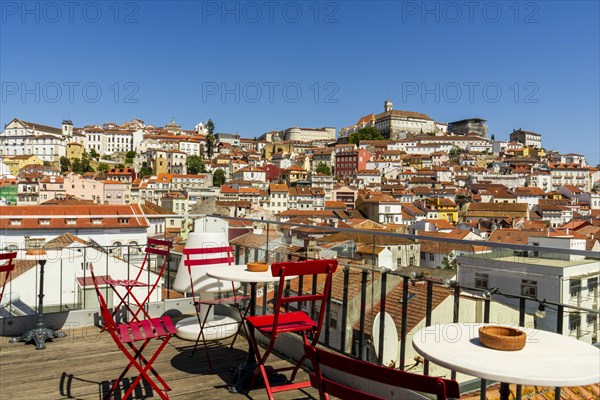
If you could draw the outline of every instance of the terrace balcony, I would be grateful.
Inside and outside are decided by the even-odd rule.
[[[550,330],[598,344],[598,290],[583,292],[586,303],[543,299],[534,292],[523,295],[520,287],[499,291],[483,279],[470,284],[459,282],[457,271],[420,267],[418,256],[407,265],[379,257],[370,257],[366,263],[337,243],[323,242],[320,248],[320,258],[326,258],[334,248],[341,267],[335,278],[320,344],[331,350],[382,365],[387,363],[382,357],[384,347],[383,340],[373,337],[373,322],[377,313],[392,313],[398,335],[399,349],[395,367],[412,372],[458,379],[464,399],[498,398],[498,384],[445,369],[420,358],[412,347],[411,339],[417,329],[439,323],[460,322],[488,322]],[[98,311],[92,288],[80,283],[90,276],[85,266],[90,260],[101,274],[117,277],[135,276],[141,259],[138,246],[100,246],[94,243],[69,244],[80,256],[74,259],[57,260],[53,268],[46,268],[46,278],[53,282],[45,287],[46,305],[44,311],[47,325],[62,330],[68,336],[52,341],[44,351],[35,351],[35,346],[9,342],[9,338],[21,334],[35,325],[38,265],[21,261],[6,288],[8,293],[19,292],[20,300],[0,308],[0,399],[19,399],[100,398],[124,363],[107,332],[100,333]],[[222,346],[210,347],[214,368],[210,372],[203,351],[190,356],[193,343],[174,337],[159,358],[155,367],[172,387],[171,398],[265,399],[267,394],[261,386],[241,394],[232,394],[227,389],[236,382],[231,369],[245,360],[248,345],[244,338],[237,340],[234,347]],[[577,257],[584,263],[597,263],[600,255],[589,251],[557,249],[406,235],[389,232],[335,228],[327,226],[323,232],[353,235],[365,246],[393,248],[389,240],[436,241],[446,250],[449,244],[485,246],[489,251],[483,254],[457,254],[471,260],[491,260],[512,257],[518,261],[537,259],[536,267],[546,262],[541,258],[545,251]],[[309,248],[302,254],[293,243],[272,242],[276,227],[289,228],[295,224],[261,220],[248,222],[261,225],[262,244],[232,240],[237,265],[253,261],[278,261],[304,259],[319,252]],[[178,319],[194,314],[192,299],[171,289],[181,257],[181,247],[176,245],[163,278],[162,293],[149,304],[149,313],[154,316],[168,315]],[[600,384],[574,388],[538,388],[511,386],[516,399],[532,398],[532,390],[545,393],[546,398],[596,398],[600,393]],[[290,335],[283,346],[277,348],[278,365],[283,365],[299,357],[301,347],[298,336]],[[267,313],[271,305],[274,287],[265,284],[260,290],[256,313]],[[315,389],[277,393],[277,399],[318,399]],[[308,292],[319,290],[319,283],[292,281],[287,290]],[[151,398],[154,394],[148,385],[136,392],[135,398]],[[427,399],[421,395],[400,391],[399,399]],[[541,304],[546,305],[546,316],[538,313]],[[386,331],[385,319],[381,318],[380,332]],[[146,275],[154,274],[154,265],[150,265]],[[216,313],[229,313],[225,307]],[[306,378],[306,372],[299,379]]]

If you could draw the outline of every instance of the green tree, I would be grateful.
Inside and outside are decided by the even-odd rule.
[[[138,173],[139,177],[150,176],[152,175],[152,169],[148,166],[147,162],[144,161]]]
[[[325,163],[324,162],[320,162],[317,167],[316,170],[317,173],[322,173],[326,175],[330,175],[332,174],[331,167]]]
[[[197,174],[206,172],[206,168],[203,161],[202,160],[199,156],[192,155],[187,157],[186,161],[187,173],[193,175],[197,175]]]
[[[126,168],[125,167],[125,165],[121,163],[120,163],[116,165],[115,168],[120,169]]]
[[[90,157],[97,159],[99,156],[95,149],[92,148],[89,153]]]
[[[99,164],[97,168],[97,171],[103,173],[107,173],[109,170],[110,169],[108,165],[103,163],[101,164]]]
[[[363,140],[384,140],[384,138],[380,132],[374,127],[365,127],[367,128],[362,128],[358,131],[353,133],[349,136],[349,142],[353,144],[358,143]]]
[[[211,133],[209,132],[206,136],[206,152],[209,159],[213,157],[214,152],[214,148],[215,136]]]
[[[104,155],[100,158],[103,160],[111,160],[111,157],[108,155]]]
[[[464,150],[457,146],[453,146],[452,149],[449,150],[448,153],[449,158],[453,161],[458,161],[460,154],[461,154],[465,151]]]
[[[62,156],[59,161],[61,173],[69,170],[71,166],[71,162],[68,157]]]
[[[455,257],[450,258],[447,256],[445,256],[442,263],[443,263],[443,269],[450,270],[456,270],[457,265],[457,261]]]
[[[224,171],[220,169],[218,169],[214,172],[213,177],[213,186],[220,186],[224,184],[226,180],[226,176]]]
[[[126,153],[126,156],[125,163],[132,164],[136,155],[137,155],[135,151],[131,150]]]
[[[215,126],[214,122],[210,119],[207,120],[205,127],[210,135],[214,133]]]

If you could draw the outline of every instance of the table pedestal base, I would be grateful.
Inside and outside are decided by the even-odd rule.
[[[14,337],[10,339],[10,343],[15,343],[23,341],[26,342],[34,341],[36,346],[36,350],[42,350],[46,348],[45,343],[46,340],[51,340],[55,338],[61,338],[67,335],[63,332],[57,332],[51,329],[44,326],[42,322],[37,322],[35,328],[18,337]]]
[[[236,367],[232,367],[232,372],[236,378],[236,383],[228,388],[229,392],[233,394],[241,393],[245,389],[249,387],[252,376],[259,364],[255,362],[251,363],[247,361]],[[270,383],[274,384],[287,382],[287,377],[283,374],[278,373],[274,371],[268,371]],[[263,381],[262,377],[259,372],[256,378],[256,383],[259,384]]]

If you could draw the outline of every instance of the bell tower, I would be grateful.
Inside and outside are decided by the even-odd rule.
[[[393,108],[393,104],[391,100],[386,100],[384,103],[384,112],[392,111]]]

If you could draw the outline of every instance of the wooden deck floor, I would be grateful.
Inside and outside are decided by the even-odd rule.
[[[109,381],[116,378],[126,364],[126,359],[117,348],[107,332],[99,333],[97,328],[91,326],[86,329],[70,330],[67,337],[48,342],[45,350],[36,351],[33,344],[9,343],[7,337],[0,337],[0,400],[85,399],[100,399],[108,389]],[[168,395],[172,399],[267,399],[266,392],[261,386],[243,394],[231,394],[227,388],[236,382],[231,368],[245,360],[248,344],[244,337],[238,338],[233,349],[228,346],[211,347],[211,359],[213,363],[213,371],[209,371],[204,352],[199,350],[192,358],[190,342],[173,337],[154,364],[155,368],[172,388]],[[277,399],[312,399],[319,396],[313,388],[277,393]],[[136,399],[159,398],[149,386],[136,392]],[[289,365],[289,362],[272,355],[270,361],[276,367]],[[300,371],[298,380],[306,380],[306,372]],[[136,376],[131,370],[128,376]]]

